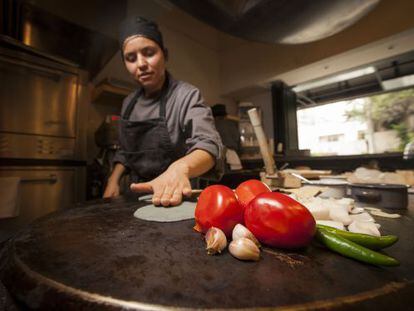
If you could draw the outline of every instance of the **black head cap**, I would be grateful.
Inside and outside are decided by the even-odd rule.
[[[119,42],[122,50],[126,39],[133,36],[142,36],[152,40],[158,44],[165,53],[165,48],[164,48],[162,35],[158,28],[158,25],[154,22],[146,19],[142,17],[138,17],[130,17],[125,20],[121,23],[120,27]]]

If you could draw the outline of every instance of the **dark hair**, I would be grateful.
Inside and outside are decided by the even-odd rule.
[[[158,26],[155,22],[148,20],[142,17],[138,17],[130,17],[126,19],[122,22],[120,26],[119,41],[121,50],[123,50],[123,46],[126,39],[132,36],[142,36],[151,40],[157,43],[160,47],[164,53],[164,57],[168,58],[168,52],[163,43],[163,38]]]

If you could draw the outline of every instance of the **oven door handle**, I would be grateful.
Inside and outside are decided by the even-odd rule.
[[[58,180],[57,176],[55,174],[51,174],[51,175],[47,177],[35,178],[23,178],[22,177],[21,182],[26,183],[49,183],[53,184],[57,182]]]

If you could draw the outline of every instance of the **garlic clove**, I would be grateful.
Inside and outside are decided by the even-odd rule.
[[[377,236],[381,236],[381,234],[379,230],[379,228],[376,223],[370,222],[359,221],[355,220],[348,226],[348,230],[351,232],[368,234],[369,235]]]
[[[249,230],[244,226],[240,224],[237,224],[234,228],[232,234],[232,238],[233,240],[237,240],[241,238],[246,238],[254,242],[256,246],[260,248],[261,246],[259,242],[250,230]]]
[[[209,255],[213,255],[217,253],[221,253],[221,252],[227,245],[227,239],[224,233],[221,229],[215,227],[211,227],[207,232],[205,236],[205,239],[207,244],[206,248],[207,252]]]
[[[245,238],[240,238],[236,240],[233,240],[229,245],[229,252],[235,257],[241,260],[249,260],[258,261],[260,258],[260,250],[252,240]]]

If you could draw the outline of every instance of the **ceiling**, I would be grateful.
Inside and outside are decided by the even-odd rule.
[[[298,103],[300,108],[304,108],[331,102],[359,97],[381,93],[387,91],[384,87],[383,82],[392,79],[406,76],[414,74],[414,51],[382,60],[359,68],[365,68],[371,66],[375,68],[375,72],[358,77],[313,88],[303,91],[297,92],[298,98]],[[348,71],[359,69],[354,68]]]
[[[374,8],[380,0],[311,0],[206,0],[202,1],[186,0],[169,0],[174,4],[191,15],[218,29],[231,35],[249,40],[269,43],[298,44],[319,40],[333,35],[352,25]]]

